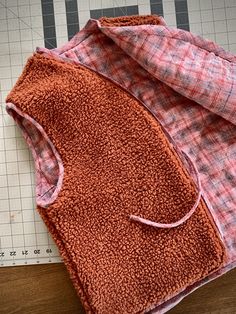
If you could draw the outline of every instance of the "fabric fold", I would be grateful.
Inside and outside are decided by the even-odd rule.
[[[235,64],[228,61],[235,60],[234,56],[223,55],[219,49],[211,50],[209,47],[211,42],[208,42],[208,48],[207,50],[201,41],[194,40],[190,33],[162,26],[155,26],[151,25],[148,30],[144,26],[128,27],[107,27],[101,26],[101,31],[114,41],[120,48],[137,62],[152,75],[172,88],[181,95],[196,102],[212,112],[235,124],[236,120],[235,110],[231,109],[235,107],[236,99],[236,68]]]

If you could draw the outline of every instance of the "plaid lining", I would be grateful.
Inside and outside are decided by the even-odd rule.
[[[36,201],[38,205],[42,207],[46,207],[53,202],[56,198],[60,190],[62,183],[63,171],[63,167],[62,162],[52,143],[50,141],[40,125],[26,114],[20,111],[15,105],[8,103],[7,106],[7,111],[13,118],[22,130],[22,133],[30,148],[34,159],[35,164],[36,182]]]
[[[185,296],[196,288],[218,276],[235,266],[236,256],[236,210],[235,206],[236,192],[235,162],[236,152],[236,117],[235,113],[236,95],[235,83],[236,79],[236,57],[222,49],[212,42],[183,30],[174,29],[164,26],[146,25],[142,26],[110,27],[104,27],[98,21],[90,20],[84,29],[80,32],[67,44],[60,48],[49,50],[42,48],[37,50],[71,62],[78,62],[105,76],[123,87],[141,101],[156,117],[173,140],[179,149],[188,154],[196,165],[200,176],[204,197],[210,208],[213,218],[218,226],[228,251],[228,261],[226,266],[216,273],[186,289],[159,307],[152,312],[163,313],[171,308]]]

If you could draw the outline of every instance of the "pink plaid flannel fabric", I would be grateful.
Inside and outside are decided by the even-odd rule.
[[[97,72],[118,84],[139,99],[156,117],[175,143],[178,148],[188,154],[196,165],[200,176],[204,198],[220,231],[228,253],[228,261],[224,268],[200,282],[193,285],[159,306],[153,312],[164,313],[180,301],[183,297],[203,284],[236,266],[236,164],[235,160],[236,154],[236,56],[225,51],[214,43],[183,30],[168,28],[162,19],[160,25],[150,25],[115,27],[105,27],[100,25],[99,21],[90,20],[84,29],[77,34],[70,42],[60,48],[49,50],[41,47],[38,51],[71,62],[79,63]]]

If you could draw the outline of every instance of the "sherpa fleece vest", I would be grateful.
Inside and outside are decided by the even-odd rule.
[[[166,136],[161,126],[151,113],[135,98],[116,84],[93,71],[81,65],[69,63],[35,53],[28,61],[21,76],[7,98],[7,109],[19,125],[34,157],[36,172],[36,196],[37,208],[57,244],[79,296],[87,312],[108,314],[143,313],[154,308],[196,282],[222,267],[225,259],[225,250],[217,229],[206,205],[199,193],[199,187],[187,165]]]

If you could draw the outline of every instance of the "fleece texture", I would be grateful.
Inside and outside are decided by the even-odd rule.
[[[125,26],[129,26],[148,25],[165,25],[164,19],[160,16],[150,15],[137,16],[135,15],[133,16],[127,16],[111,18],[103,17],[99,19],[101,26],[113,27],[117,26],[121,27]]]
[[[56,200],[44,208],[38,205],[38,209],[57,245],[68,269],[75,287],[88,313],[143,313],[151,309],[195,282],[202,279],[223,265],[225,258],[225,250],[214,223],[205,203],[202,199],[195,213],[180,227],[169,229],[158,229],[129,220],[131,213],[157,222],[168,223],[174,222],[184,216],[191,208],[195,202],[197,193],[194,183],[164,133],[159,123],[143,105],[120,87],[83,66],[71,64],[35,53],[28,61],[23,72],[6,101],[15,105],[9,110],[18,122],[22,120],[16,115],[31,116],[41,127],[60,156],[64,170],[63,182]],[[13,114],[14,106],[18,109]]]

